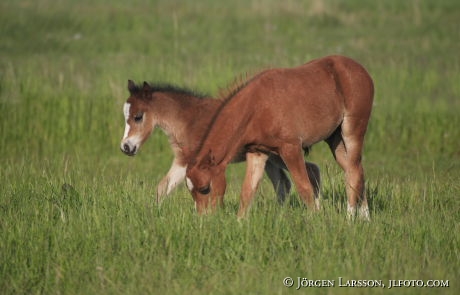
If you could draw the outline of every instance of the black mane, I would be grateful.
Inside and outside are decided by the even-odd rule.
[[[209,97],[209,95],[199,92],[190,89],[185,87],[181,87],[167,83],[148,83],[151,89],[151,93],[158,92],[170,92],[187,96],[191,96],[199,98],[204,98]],[[137,84],[129,90],[134,94],[141,93],[142,93],[144,88],[143,84]]]

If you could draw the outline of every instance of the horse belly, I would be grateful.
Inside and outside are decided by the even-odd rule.
[[[341,119],[332,120],[330,117],[328,120],[318,121],[313,121],[306,124],[301,127],[298,131],[299,137],[304,147],[308,147],[329,137],[337,128],[340,125]]]
[[[340,124],[343,117],[337,113],[333,114],[329,113],[330,114],[323,114],[321,117],[321,114],[315,114],[308,118],[295,122],[295,126],[293,129],[296,131],[294,135],[301,140],[303,146],[310,146],[327,138],[335,131]]]
[[[308,147],[329,137],[337,128],[340,124],[343,117],[338,114],[332,116],[330,115],[321,117],[315,114],[305,115],[305,113],[291,112],[289,113],[279,114],[279,116],[273,116],[263,121],[257,121],[259,122],[265,122],[254,129],[256,129],[253,133],[258,139],[251,140],[252,143],[259,143],[275,150],[283,143],[288,142],[296,144],[300,140],[303,147]]]
[[[278,114],[281,115],[275,124],[280,128],[283,137],[291,137],[296,139],[300,138],[304,146],[310,146],[329,137],[337,128],[341,123],[343,119],[343,104],[340,98],[331,93],[324,93],[324,96],[312,97],[306,97],[298,98],[290,103],[285,103],[286,107],[282,111],[282,115],[278,110]]]

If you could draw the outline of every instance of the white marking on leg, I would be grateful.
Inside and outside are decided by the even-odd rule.
[[[315,206],[317,210],[320,210],[321,208],[320,198],[319,197],[315,197]]]
[[[347,219],[352,220],[353,220],[356,214],[356,208],[355,206],[351,206],[348,202],[347,205]]]
[[[367,204],[368,203],[361,205],[359,209],[359,215],[360,219],[367,221],[370,221],[370,215],[369,208]]]
[[[246,214],[250,206],[261,179],[263,175],[265,164],[268,158],[268,155],[259,153],[247,153],[246,156],[247,167],[246,168],[246,173],[241,194],[240,201],[240,205],[238,213],[238,218],[243,218]]]
[[[163,197],[166,195],[169,195],[172,190],[184,180],[186,172],[186,166],[184,166],[178,165],[174,160],[173,163],[170,169],[167,174],[160,182],[157,188],[157,202],[161,202]]]
[[[269,156],[265,155],[260,155],[258,156],[253,158],[254,160],[253,164],[253,168],[251,172],[251,188],[254,192],[256,190],[263,175],[264,167],[265,169],[265,164]]]
[[[186,173],[186,167],[188,166],[183,166],[176,164],[178,163],[173,163],[173,164],[168,173],[168,184],[166,193],[167,195],[179,184],[184,180]]]

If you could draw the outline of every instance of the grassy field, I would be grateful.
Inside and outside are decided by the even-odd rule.
[[[300,293],[329,294],[457,294],[460,289],[460,128],[460,2],[455,0],[321,1],[268,0],[204,1],[137,1],[3,0],[0,7],[0,294],[296,294]],[[371,206],[372,222],[347,222],[344,177],[323,142],[314,147],[308,159],[322,168],[323,211],[313,215],[303,208],[294,191],[285,206],[278,206],[268,180],[264,180],[248,219],[237,222],[238,196],[245,168],[244,164],[231,165],[227,173],[229,181],[225,209],[204,218],[196,215],[191,196],[182,185],[159,208],[154,201],[154,191],[159,180],[168,170],[172,156],[165,134],[157,130],[135,158],[126,157],[118,150],[124,127],[122,106],[127,96],[127,80],[168,82],[216,95],[239,75],[272,66],[293,66],[327,54],[343,54],[357,59],[370,71],[376,86],[375,104],[368,132],[364,157],[367,191]],[[448,283],[449,287],[396,287],[389,290],[390,280],[420,280],[415,283]],[[385,284],[384,288],[339,287],[339,277],[344,285],[349,280],[377,280]],[[334,281],[335,287],[303,287],[296,291],[299,278]],[[294,279],[294,287],[288,288],[282,284],[285,277]]]

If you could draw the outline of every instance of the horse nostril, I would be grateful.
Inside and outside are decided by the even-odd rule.
[[[129,153],[130,152],[130,148],[128,144],[124,144],[123,147],[124,152]]]

